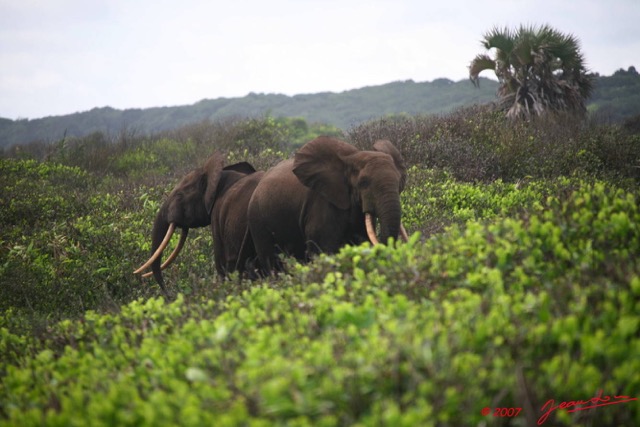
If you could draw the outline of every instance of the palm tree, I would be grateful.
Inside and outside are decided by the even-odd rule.
[[[495,49],[495,59],[486,54],[479,54],[471,63],[469,67],[470,78],[475,85],[479,84],[478,75],[485,70],[493,70],[498,78],[500,85],[498,90],[499,108],[507,111],[507,117],[529,118],[533,115],[539,115],[546,111],[567,111],[582,114],[586,112],[585,103],[592,91],[593,85],[592,77],[587,72],[577,39],[572,35],[566,35],[546,25],[539,27],[529,27],[521,26],[517,31],[495,28],[485,34],[482,43],[487,50]]]

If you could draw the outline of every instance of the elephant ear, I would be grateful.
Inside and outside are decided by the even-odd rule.
[[[223,170],[228,171],[234,171],[249,175],[257,171],[255,169],[250,163],[246,162],[240,162],[230,165],[229,165],[223,168]]]
[[[209,157],[203,167],[203,176],[206,176],[206,185],[204,191],[204,202],[207,213],[210,214],[216,199],[218,184],[220,180],[222,171],[224,167],[224,160],[222,154],[216,152],[211,156]]]
[[[375,151],[382,152],[391,156],[397,169],[400,174],[400,192],[402,192],[405,187],[407,178],[407,174],[403,159],[399,151],[390,141],[386,140],[379,140],[374,143],[373,148]]]
[[[319,137],[304,145],[295,153],[293,172],[304,185],[319,193],[328,201],[339,209],[348,209],[350,205],[350,192],[347,174],[347,165],[343,158],[359,151],[355,147],[343,141],[329,137]]]

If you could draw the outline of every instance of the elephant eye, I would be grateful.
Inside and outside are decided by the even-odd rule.
[[[367,177],[362,177],[358,182],[358,188],[363,189],[367,189],[370,185],[370,179]]]

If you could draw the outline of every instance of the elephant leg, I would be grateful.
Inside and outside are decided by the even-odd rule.
[[[275,241],[271,232],[264,227],[262,223],[250,223],[249,232],[252,239],[258,261],[260,274],[263,276],[267,276],[273,273],[276,263],[276,254]]]
[[[247,276],[253,281],[256,277],[256,271],[260,274],[259,266],[257,263],[257,256],[249,226],[246,223],[244,235],[239,251],[238,259],[236,259],[233,267],[240,272],[241,275],[246,272]]]
[[[223,243],[223,239],[219,230],[219,224],[214,225],[214,221],[211,222],[212,234],[214,246],[214,261],[217,274],[224,279],[226,275],[226,270],[224,265],[224,261],[226,258],[225,248]]]
[[[248,210],[249,228],[249,234],[251,237],[257,258],[260,275],[265,277],[274,273],[277,268],[277,248],[274,233],[270,225],[270,221],[274,221],[271,216],[264,214],[262,206],[264,203],[263,197],[256,190],[249,204]]]
[[[306,252],[304,258],[305,261],[310,261],[314,257],[322,253],[333,254],[338,252],[343,245],[342,240],[333,235],[329,236],[318,236],[309,238],[306,242]]]
[[[329,205],[319,205],[315,210],[305,218],[306,254],[307,259],[317,255],[322,252],[332,254],[338,252],[341,247],[347,243],[346,233],[348,228],[349,213],[346,211],[334,209]]]

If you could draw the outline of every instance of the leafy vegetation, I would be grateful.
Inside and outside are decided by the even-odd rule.
[[[467,80],[456,82],[443,78],[428,82],[404,81],[369,87],[338,93],[324,93],[290,96],[271,94],[250,94],[241,98],[206,99],[189,106],[121,110],[105,107],[63,116],[16,120],[0,119],[0,147],[6,150],[15,145],[36,142],[45,145],[56,141],[95,134],[118,139],[124,135],[133,136],[146,136],[184,127],[196,128],[207,127],[212,123],[240,118],[259,118],[267,112],[274,117],[302,118],[311,128],[322,126],[346,130],[370,120],[388,115],[447,114],[464,106],[489,103],[496,100],[498,85],[497,81],[480,78],[480,88],[476,88]],[[623,76],[618,72],[612,76],[594,76],[594,88],[592,98],[587,105],[589,111],[617,122],[640,114],[640,76],[636,73],[627,74]]]
[[[132,270],[148,256],[150,227],[159,204],[178,179],[218,148],[230,162],[247,160],[262,170],[289,156],[301,140],[325,129],[271,117],[202,123],[151,136],[123,133],[113,142],[100,133],[47,145],[25,147],[0,161],[0,211],[4,220],[0,233],[0,425],[483,425],[535,425],[545,404],[591,399],[599,394],[636,397],[640,386],[640,281],[639,138],[622,127],[555,117],[514,125],[501,114],[478,108],[465,108],[441,117],[412,116],[377,119],[350,129],[345,138],[366,149],[379,137],[395,141],[409,165],[409,182],[402,196],[403,220],[412,237],[407,244],[347,247],[335,256],[322,255],[306,266],[289,261],[289,274],[262,281],[219,280],[212,265],[212,244],[209,229],[193,230],[179,258],[164,274],[177,299],[165,302],[155,284],[133,277]],[[635,401],[571,413],[561,408],[550,413],[547,425],[639,425],[640,409]],[[495,408],[523,408],[513,417],[494,417]]]
[[[511,182],[533,178],[550,178],[563,175],[582,174],[606,178],[621,179],[625,178],[640,179],[640,135],[631,133],[622,126],[613,126],[594,120],[582,120],[567,114],[527,122],[520,121],[505,125],[505,113],[492,111],[489,107],[474,107],[461,109],[442,117],[424,116],[388,117],[375,120],[350,129],[348,133],[349,139],[362,148],[368,147],[371,140],[383,138],[396,142],[404,156],[412,162],[450,172],[458,180],[474,182],[479,181],[487,182],[499,179]]]
[[[595,112],[612,120],[620,122],[625,119],[638,118],[640,114],[638,107],[640,104],[640,75],[634,66],[630,66],[627,70],[621,69],[615,72],[612,76],[605,78],[596,75],[596,87],[590,99],[589,110]],[[636,126],[635,131],[636,133],[640,132],[640,127]]]

